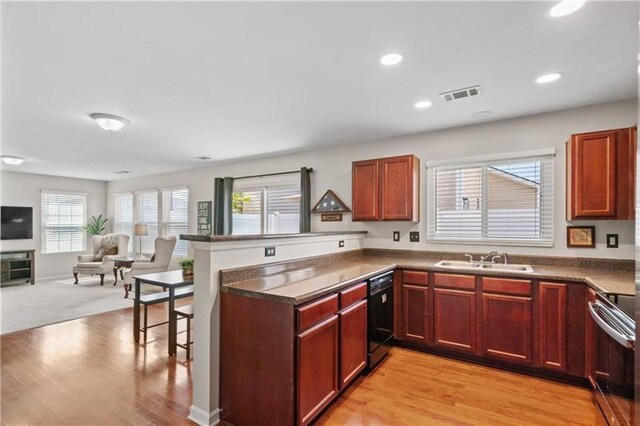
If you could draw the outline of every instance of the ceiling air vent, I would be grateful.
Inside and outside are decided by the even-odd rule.
[[[479,95],[481,93],[479,84],[471,87],[460,89],[455,90],[447,92],[441,93],[440,96],[447,102],[461,99]]]

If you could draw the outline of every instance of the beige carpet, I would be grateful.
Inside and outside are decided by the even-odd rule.
[[[104,286],[99,285],[100,277],[80,276],[78,285],[73,285],[73,278],[52,280],[36,280],[36,285],[14,285],[0,288],[0,334],[5,334],[17,331],[61,322],[101,313],[133,306],[132,293],[128,299],[124,299],[124,293],[122,281],[118,281],[117,285],[113,287],[113,277],[106,277]]]

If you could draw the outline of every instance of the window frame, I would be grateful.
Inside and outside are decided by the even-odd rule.
[[[88,194],[83,192],[79,192],[55,190],[40,190],[40,235],[41,239],[40,246],[40,253],[44,255],[69,254],[85,253],[87,250],[87,233],[84,227],[88,222]],[[47,231],[50,227],[46,226],[46,211],[44,198],[48,195],[63,195],[83,197],[84,201],[83,206],[83,224],[77,227],[77,228],[81,230],[82,238],[82,250],[57,251],[46,251],[46,235]]]
[[[184,224],[186,234],[188,233],[189,225],[189,188],[185,186],[180,187],[164,188],[159,191],[159,204],[160,210],[158,216],[159,235],[163,237],[167,237],[175,234],[170,234],[166,232],[171,225],[179,225]],[[176,192],[177,191],[186,191],[186,222],[173,222],[165,219],[165,214],[166,213],[165,206],[165,194]],[[188,252],[189,248],[187,243],[185,240],[183,245],[185,248],[184,252],[177,252],[176,250],[182,241],[179,239],[179,235],[175,235],[178,240],[176,244],[176,248],[174,251],[173,256],[180,258],[188,256]]]
[[[554,231],[555,225],[555,195],[555,148],[514,153],[506,153],[502,155],[492,155],[449,161],[432,162],[427,165],[428,180],[427,185],[427,242],[435,244],[454,244],[477,245],[510,246],[539,247],[554,247],[555,241]],[[503,162],[515,162],[517,161],[539,161],[550,170],[541,171],[541,193],[548,193],[540,196],[546,198],[546,204],[541,201],[540,228],[541,237],[537,239],[507,237],[503,238],[493,238],[487,237],[488,229],[488,204],[489,190],[487,169],[492,164]],[[481,238],[440,236],[436,235],[437,223],[437,186],[436,171],[453,170],[473,167],[481,167],[481,188],[482,200],[480,225],[481,229]],[[550,223],[546,226],[542,224],[546,221]]]
[[[114,213],[113,222],[114,223],[113,230],[114,233],[125,235],[129,236],[128,249],[128,255],[134,252],[134,239],[133,232],[135,221],[135,196],[133,192],[125,192],[121,193],[113,193],[113,209]],[[117,206],[118,202],[117,199],[121,197],[131,197],[131,228],[130,232],[123,232],[118,228],[120,224],[129,222],[124,222],[118,221],[117,213],[118,211]]]

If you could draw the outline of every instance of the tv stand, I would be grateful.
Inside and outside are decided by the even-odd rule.
[[[4,286],[9,284],[26,283],[35,284],[35,250],[19,250],[17,251],[4,251],[0,252],[0,285]]]

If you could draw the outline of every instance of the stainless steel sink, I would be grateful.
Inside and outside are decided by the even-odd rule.
[[[499,271],[522,272],[533,272],[531,265],[517,264],[513,264],[481,263],[476,262],[472,263],[465,261],[452,261],[444,260],[435,264],[436,267],[442,267],[454,269],[475,270],[492,270]]]

